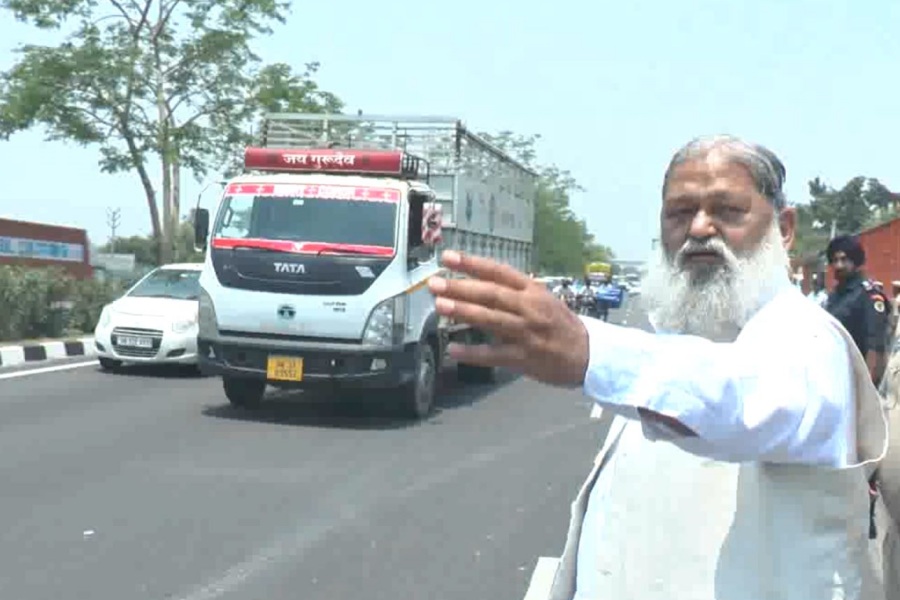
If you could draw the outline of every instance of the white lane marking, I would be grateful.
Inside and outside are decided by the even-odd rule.
[[[100,361],[94,360],[90,361],[46,367],[0,374],[0,380],[10,379],[42,374],[50,373],[98,365]]]
[[[558,567],[560,559],[553,557],[543,557],[539,557],[531,578],[530,583],[525,596],[523,600],[542,600],[549,597],[551,589]]]

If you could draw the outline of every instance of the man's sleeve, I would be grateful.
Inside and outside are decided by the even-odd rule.
[[[871,292],[865,296],[864,309],[867,336],[868,338],[868,350],[881,353],[885,352],[885,346],[888,329],[888,321],[887,300],[883,295],[877,292]]]
[[[853,454],[848,431],[854,412],[851,366],[847,346],[839,331],[823,320],[820,328],[794,324],[795,329],[774,330],[725,344],[694,336],[654,334],[583,318],[589,334],[590,359],[583,390],[606,410],[647,422],[675,434],[666,440],[691,453],[728,462],[757,461],[844,466]]]

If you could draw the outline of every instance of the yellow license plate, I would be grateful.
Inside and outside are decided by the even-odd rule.
[[[288,381],[299,382],[303,380],[303,358],[295,357],[269,356],[267,364],[267,379],[275,381]]]

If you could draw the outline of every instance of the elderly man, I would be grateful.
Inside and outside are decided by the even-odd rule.
[[[471,276],[463,279],[432,278],[430,284],[439,312],[492,333],[493,345],[450,347],[450,353],[462,362],[510,367],[547,384],[579,388],[616,416],[602,450],[574,503],[568,538],[549,597],[555,600],[672,600],[882,599],[883,591],[868,557],[868,476],[886,449],[886,422],[865,362],[843,326],[813,305],[790,283],[787,251],[794,234],[795,214],[783,198],[784,166],[770,151],[731,136],[695,139],[675,154],[662,180],[661,263],[644,286],[656,335],[573,315],[559,301],[514,269],[482,258],[444,253],[444,267]]]

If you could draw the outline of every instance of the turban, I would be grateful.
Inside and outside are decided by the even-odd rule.
[[[854,265],[858,267],[862,266],[865,262],[865,251],[856,236],[837,236],[829,242],[826,251],[826,257],[829,263],[833,262],[834,254],[838,252],[843,252]]]

